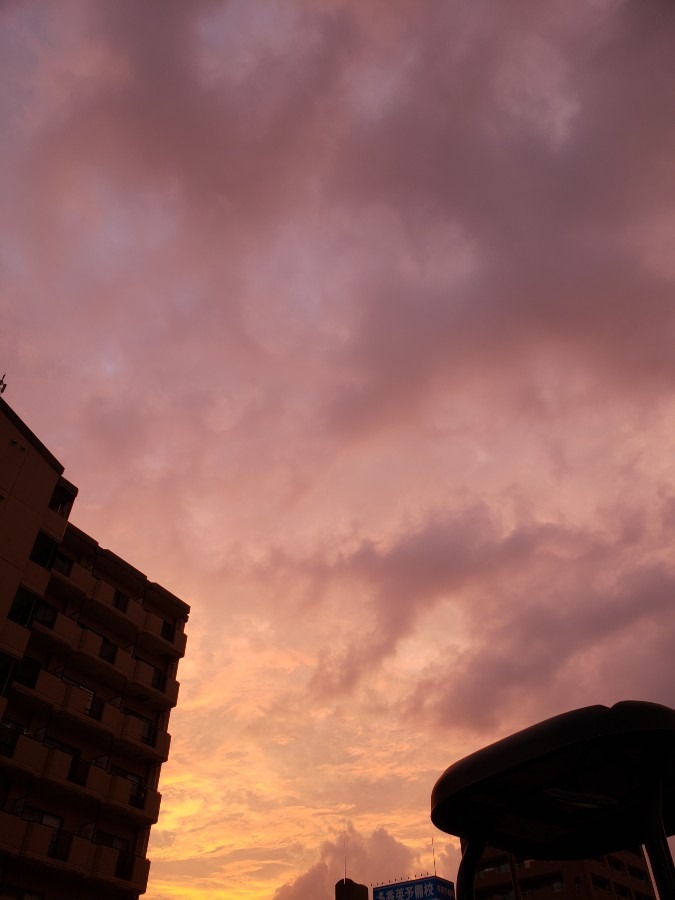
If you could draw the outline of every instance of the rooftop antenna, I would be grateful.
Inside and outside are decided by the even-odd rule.
[[[436,867],[435,852],[434,842],[434,838],[432,835],[432,851],[433,861],[434,873],[434,877],[437,877]]]
[[[344,839],[344,874],[343,883],[347,884],[346,883],[347,864],[346,847],[346,836]]]
[[[5,379],[6,373],[2,373],[4,374],[0,380],[0,394],[4,393],[6,389],[7,385],[5,381]]]

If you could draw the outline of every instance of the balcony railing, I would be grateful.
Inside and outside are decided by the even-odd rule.
[[[52,781],[65,787],[92,794],[97,797],[106,796],[110,783],[110,776],[105,770],[89,761],[74,757],[57,749],[50,749],[43,770],[43,774]]]
[[[40,670],[34,682],[21,682],[15,679],[13,685],[14,689],[18,689],[47,703],[53,707],[61,707],[65,696],[66,685],[60,678],[44,670]]]
[[[35,777],[42,777],[69,789],[87,792],[99,797],[105,797],[109,790],[111,776],[103,769],[86,760],[78,758],[56,748],[50,748],[38,740],[15,729],[0,726],[0,754],[15,768],[29,773]]]
[[[81,629],[77,622],[61,613],[57,613],[51,626],[34,618],[32,625],[33,629],[44,634],[48,637],[56,640],[64,644],[70,648],[76,646],[78,641]]]
[[[22,855],[44,864],[55,865],[80,874],[90,873],[95,855],[95,848],[91,842],[72,833],[41,823],[28,822],[20,851]]]
[[[3,754],[7,759],[11,759],[13,767],[38,775],[42,773],[46,764],[49,751],[42,743],[27,735],[15,730],[13,743],[6,740]],[[4,736],[9,740],[9,734]]]
[[[18,658],[24,655],[30,635],[30,631],[26,628],[19,624],[10,620],[9,618],[5,618],[0,629],[0,650]]]
[[[60,543],[63,539],[68,522],[66,517],[60,514],[58,509],[48,509],[45,513],[41,528]]]
[[[91,596],[94,588],[95,580],[91,572],[87,569],[75,562],[71,565],[69,573],[65,573],[72,584],[85,594]]]
[[[6,722],[0,722],[0,756],[11,758],[16,747],[21,731],[17,725]]]
[[[119,739],[131,746],[139,757],[145,757],[164,762],[168,757],[171,737],[167,732],[148,726],[143,720],[131,715],[125,715],[123,725],[119,733]]]
[[[112,847],[96,844],[88,839],[41,822],[32,822],[10,813],[0,811],[0,852],[23,857],[50,867],[55,867],[105,883],[141,893],[146,889],[150,865],[149,860]]]
[[[102,727],[111,732],[116,732],[121,729],[124,717],[118,708],[76,685],[68,685],[66,690],[62,708],[64,712],[75,717],[93,727]]]
[[[145,617],[145,612],[140,602],[129,597],[114,589],[113,586],[102,580],[96,578],[92,594],[93,599],[97,601],[99,616],[105,620],[116,624],[116,626],[127,633],[133,633],[144,625]]]
[[[174,625],[153,612],[149,611],[145,613],[145,619],[142,629],[142,639],[144,643],[165,654],[170,654],[175,657],[181,657],[185,654],[186,640],[186,634]]]
[[[79,639],[75,647],[76,652],[85,657],[89,668],[93,668],[99,675],[111,679],[116,682],[130,677],[134,667],[134,660],[129,653],[106,638],[89,629],[80,629]]]
[[[22,820],[17,816],[4,812],[0,812],[0,851],[16,854],[18,854],[22,848],[28,823]]]
[[[101,845],[95,848],[94,864],[91,872],[91,876],[100,880],[129,888],[142,893],[147,885],[150,863],[147,859],[110,847]]]
[[[108,801],[114,805],[120,807],[149,822],[153,823],[157,821],[160,806],[161,796],[158,792],[148,788],[143,788],[135,784],[125,777],[113,774],[110,778],[110,788],[108,794]]]
[[[22,583],[40,596],[44,595],[49,582],[50,574],[48,570],[34,562],[29,560],[26,564],[22,576]]]
[[[158,708],[170,708],[176,705],[180,684],[175,678],[168,676],[156,667],[151,665],[143,660],[136,660],[131,680],[130,690],[138,695],[140,687],[142,693],[151,692],[148,699]]]

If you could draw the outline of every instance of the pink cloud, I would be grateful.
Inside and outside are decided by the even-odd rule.
[[[670,672],[673,496],[673,199],[673,9],[669,2],[570,5],[565,0],[421,7],[403,2],[134,2],[61,4],[57,15],[34,2],[5,4],[0,15],[0,115],[4,128],[0,254],[5,398],[62,461],[80,491],[72,521],[193,604],[190,637],[154,849],[151,889],[157,898],[212,896],[235,883],[241,897],[333,896],[346,820],[364,880],[385,880],[426,855],[430,787],[447,764],[482,743],[564,708],[633,696],[673,704]]]

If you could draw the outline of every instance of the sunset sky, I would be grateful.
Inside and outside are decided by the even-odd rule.
[[[675,9],[671,0],[362,0],[6,0],[0,7],[0,373],[7,372],[4,398],[58,458],[81,491],[70,520],[192,605],[170,760],[162,772],[162,813],[151,839],[148,900],[331,900],[347,854],[348,875],[367,884],[432,870],[432,835],[439,875],[456,878],[458,846],[429,823],[430,788],[447,765],[490,741],[553,714],[588,704],[640,698],[675,705]]]

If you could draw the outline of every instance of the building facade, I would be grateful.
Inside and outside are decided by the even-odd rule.
[[[548,861],[520,860],[510,854],[487,847],[477,868],[475,887],[475,900],[516,900],[520,898],[574,900],[653,900],[656,896],[642,848],[636,848],[604,855],[593,859],[577,861]]]
[[[185,650],[189,606],[67,521],[78,489],[63,477],[63,467],[2,399],[0,399],[0,898],[10,900],[133,900],[146,890],[150,862],[146,857],[150,826],[157,821],[160,803],[159,772],[169,753],[168,718],[178,696],[177,665]]]

